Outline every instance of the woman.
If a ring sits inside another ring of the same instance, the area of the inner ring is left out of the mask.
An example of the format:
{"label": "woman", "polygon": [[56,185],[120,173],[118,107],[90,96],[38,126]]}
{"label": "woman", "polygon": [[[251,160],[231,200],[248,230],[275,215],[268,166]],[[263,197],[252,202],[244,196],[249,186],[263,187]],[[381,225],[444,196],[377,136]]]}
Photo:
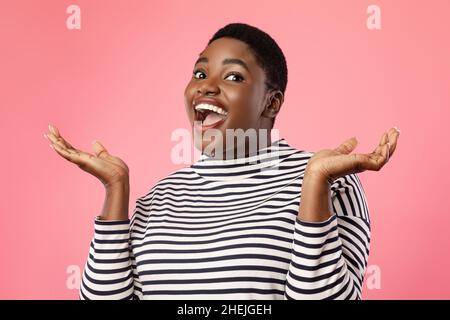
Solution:
{"label": "woman", "polygon": [[[129,183],[128,166],[120,159],[112,155],[98,141],[93,144],[94,155],[75,149],[51,125],[47,136],[57,153],[99,179],[105,185],[106,197],[102,213],[95,220],[95,231],[80,288],[80,299],[360,299],[369,250],[370,236],[370,221],[366,198],[357,173],[367,170],[379,170],[391,157],[396,147],[399,132],[395,127],[383,134],[380,143],[371,154],[351,154],[357,143],[353,137],[334,149],[325,149],[315,153],[294,149],[283,139],[271,140],[271,130],[282,105],[287,82],[287,68],[283,52],[268,34],[247,24],[233,23],[217,31],[196,61],[193,75],[184,92],[187,115],[192,126],[197,148],[203,152],[200,159],[190,166],[180,169],[161,180],[145,195],[137,199],[131,221],[128,217]],[[230,132],[251,132],[243,141],[239,135],[226,135]]]}

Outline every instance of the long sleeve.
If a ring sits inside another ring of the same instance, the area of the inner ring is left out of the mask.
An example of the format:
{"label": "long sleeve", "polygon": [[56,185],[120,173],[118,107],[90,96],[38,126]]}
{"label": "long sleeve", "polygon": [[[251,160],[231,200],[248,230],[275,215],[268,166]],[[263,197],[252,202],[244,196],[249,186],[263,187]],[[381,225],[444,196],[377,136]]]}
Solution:
{"label": "long sleeve", "polygon": [[82,300],[117,300],[122,299],[135,300],[141,298],[140,283],[136,268],[135,261],[130,243],[130,220],[118,220],[114,221],[104,220],[99,220],[97,217],[94,223],[94,236],[91,242],[88,258],[83,272],[82,281],[80,285],[79,298]]}
{"label": "long sleeve", "polygon": [[367,202],[361,182],[356,174],[350,174],[335,180],[331,188],[331,194],[334,213],[328,220],[321,222],[306,222],[296,218],[292,248],[292,256],[286,280],[285,299],[312,299],[316,300],[323,299],[361,299],[361,294],[364,276],[368,260],[370,244],[370,222]]}

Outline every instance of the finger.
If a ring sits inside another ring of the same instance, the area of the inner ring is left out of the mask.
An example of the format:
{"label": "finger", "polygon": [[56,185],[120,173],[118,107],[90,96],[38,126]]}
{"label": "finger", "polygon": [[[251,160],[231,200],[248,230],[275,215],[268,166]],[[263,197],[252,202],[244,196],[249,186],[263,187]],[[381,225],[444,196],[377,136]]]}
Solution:
{"label": "finger", "polygon": [[61,136],[58,138],[55,137],[54,133],[44,134],[44,135],[50,142],[50,147],[52,147],[57,153],[65,158],[70,161],[79,165],[83,165],[93,155],[88,155],[72,147],[68,148],[64,140]]}
{"label": "finger", "polygon": [[60,135],[59,130],[58,131],[57,127],[54,126],[50,124],[48,126],[50,132],[56,136],[57,137],[61,136]]}
{"label": "finger", "polygon": [[57,139],[61,139],[64,144],[66,144],[66,147],[69,148],[76,149],[73,146],[62,137],[57,127],[54,126],[49,124],[48,126],[50,134],[51,133]]}
{"label": "finger", "polygon": [[73,149],[69,150],[63,147],[59,144],[53,144],[54,149],[62,156],[68,160],[76,164],[82,168],[86,167],[86,165],[94,166],[96,164],[92,162],[92,159],[96,157],[95,156],[91,154],[81,151]]}
{"label": "finger", "polygon": [[65,148],[62,147],[58,144],[51,144],[50,146],[61,156],[69,161],[74,163],[79,164],[79,162],[75,153],[68,152]]}
{"label": "finger", "polygon": [[383,146],[388,140],[388,132],[387,132],[383,133],[383,134],[380,141],[379,146]]}
{"label": "finger", "polygon": [[377,154],[382,155],[382,150],[384,149],[385,145],[389,140],[389,131],[385,131],[387,132],[384,132],[380,140],[380,142],[379,144],[372,153],[373,154]]}
{"label": "finger", "polygon": [[389,158],[389,143],[386,143],[384,146],[380,147],[380,152],[376,153],[374,152],[370,154],[354,154],[354,157],[357,164],[357,172],[361,172],[367,170],[378,171],[388,162]]}
{"label": "finger", "polygon": [[65,143],[65,142],[61,137],[57,138],[53,133],[43,135],[54,145],[57,145],[61,147],[63,149],[70,153],[75,153],[77,150],[73,148],[70,144]]}
{"label": "finger", "polygon": [[[394,127],[393,127],[386,132],[386,138],[381,142],[389,143],[389,157],[393,157],[392,156],[396,148],[398,136],[399,136],[399,130]],[[381,150],[382,148],[377,148],[377,149]],[[382,147],[381,144],[379,145]]]}
{"label": "finger", "polygon": [[55,137],[53,133],[47,133],[49,134],[44,134],[44,137],[49,140],[51,146],[57,145],[64,149],[67,149],[65,145],[59,140]]}
{"label": "finger", "polygon": [[381,148],[381,154],[374,158],[375,167],[374,167],[377,171],[381,169],[389,160],[390,154],[389,156],[390,143],[388,142],[383,146]]}
{"label": "finger", "polygon": [[351,137],[353,138],[348,139],[335,149],[335,151],[341,154],[348,154],[352,152],[354,150],[358,143],[356,137]]}
{"label": "finger", "polygon": [[381,166],[385,165],[389,160],[390,156],[390,142],[387,142],[385,146],[382,149],[382,164]]}
{"label": "finger", "polygon": [[93,143],[94,155],[101,159],[112,164],[124,167],[128,170],[129,170],[127,164],[120,159],[111,155],[101,142],[94,140]]}
{"label": "finger", "polygon": [[75,148],[68,142],[58,133],[58,135],[57,137],[54,133],[50,132],[51,133],[47,134],[48,138],[53,142],[59,142],[60,145],[65,147],[69,151],[74,150],[72,151],[77,151],[77,149]]}
{"label": "finger", "polygon": [[93,141],[93,147],[95,155],[99,158],[108,158],[109,156],[109,154],[105,147],[98,141],[94,140],[96,141]]}
{"label": "finger", "polygon": [[395,151],[397,146],[397,143],[400,133],[401,132],[393,128],[390,132],[388,140],[390,144],[390,157],[392,157],[392,156]]}

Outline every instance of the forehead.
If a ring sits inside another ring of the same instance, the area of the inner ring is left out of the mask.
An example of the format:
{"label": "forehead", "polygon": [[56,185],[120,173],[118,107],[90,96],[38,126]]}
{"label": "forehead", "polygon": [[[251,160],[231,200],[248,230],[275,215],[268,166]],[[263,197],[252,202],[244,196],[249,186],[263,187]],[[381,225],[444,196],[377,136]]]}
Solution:
{"label": "forehead", "polygon": [[258,67],[254,56],[249,47],[245,42],[236,39],[224,37],[216,40],[209,44],[199,55],[199,57],[207,57],[210,64],[221,63],[225,59],[233,58],[237,58],[243,60],[249,67],[251,71]]}

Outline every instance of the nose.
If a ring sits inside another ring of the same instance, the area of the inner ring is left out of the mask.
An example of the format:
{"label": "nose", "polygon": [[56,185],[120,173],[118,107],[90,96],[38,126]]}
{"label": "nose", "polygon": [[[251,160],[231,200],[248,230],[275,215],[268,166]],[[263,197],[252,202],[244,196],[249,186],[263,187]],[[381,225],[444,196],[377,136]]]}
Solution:
{"label": "nose", "polygon": [[206,79],[202,80],[197,89],[197,92],[200,94],[206,95],[213,94],[218,94],[220,91],[219,87],[218,87],[216,82],[213,79],[209,78],[210,79]]}

